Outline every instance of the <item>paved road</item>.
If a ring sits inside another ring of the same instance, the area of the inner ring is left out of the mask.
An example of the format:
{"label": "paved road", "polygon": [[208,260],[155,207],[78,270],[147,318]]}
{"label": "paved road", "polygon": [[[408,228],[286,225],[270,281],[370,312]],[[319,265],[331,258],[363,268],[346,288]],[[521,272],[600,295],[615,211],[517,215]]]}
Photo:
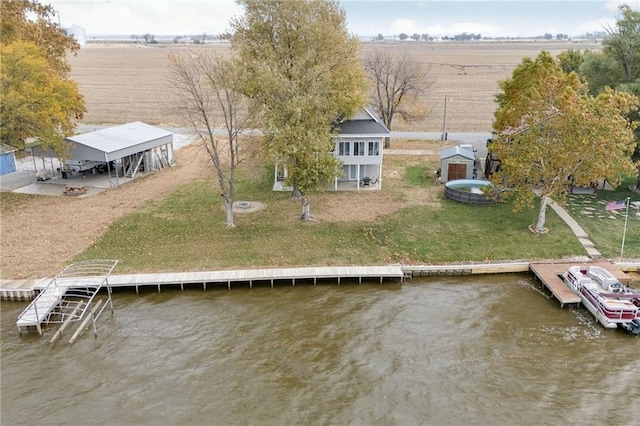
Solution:
{"label": "paved road", "polygon": [[[486,157],[487,151],[486,141],[491,137],[491,133],[447,133],[447,141],[458,144],[471,144],[477,153],[477,157],[482,161]],[[391,131],[392,138],[408,139],[441,140],[442,132],[397,132]]]}
{"label": "paved road", "polygon": [[[458,144],[471,144],[476,151],[478,158],[482,160],[486,157],[487,150],[486,145],[487,140],[491,137],[491,133],[459,133],[448,133],[446,141]],[[442,132],[401,132],[391,131],[391,138],[402,139],[435,140],[441,140]],[[194,133],[192,129],[188,128],[164,127],[162,128],[179,135],[191,135]],[[95,125],[81,125],[77,128],[82,132],[90,132],[111,126]],[[226,131],[223,129],[216,129],[215,134],[225,135]]]}

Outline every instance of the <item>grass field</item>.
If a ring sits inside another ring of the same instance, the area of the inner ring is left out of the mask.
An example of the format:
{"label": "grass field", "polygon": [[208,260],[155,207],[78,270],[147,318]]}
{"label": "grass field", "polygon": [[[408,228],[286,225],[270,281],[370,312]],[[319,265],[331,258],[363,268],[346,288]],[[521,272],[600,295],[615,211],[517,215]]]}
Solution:
{"label": "grass field", "polygon": [[[76,260],[95,258],[120,258],[119,272],[197,270],[279,266],[380,264],[397,263],[409,264],[562,258],[586,254],[568,227],[550,210],[547,223],[552,232],[544,236],[533,235],[526,228],[537,217],[534,210],[513,215],[510,203],[481,208],[465,205],[442,198],[442,187],[431,178],[433,164],[420,164],[418,160],[389,155],[385,160],[388,169],[399,171],[397,180],[385,179],[382,193],[363,192],[357,193],[327,192],[313,197],[312,207],[313,223],[306,224],[299,221],[300,201],[290,199],[290,194],[270,191],[272,168],[265,166],[262,173],[242,174],[238,186],[238,199],[266,203],[266,208],[255,212],[235,215],[237,227],[225,227],[225,215],[214,188],[209,181],[198,181],[184,186],[165,199],[148,204],[134,213],[118,219],[102,237]],[[333,209],[337,215],[346,202],[358,207],[359,215],[345,220],[334,219],[327,211]],[[399,208],[375,215],[369,207],[372,203],[395,204]],[[421,200],[415,196],[416,192],[432,195]]]}
{"label": "grass field", "polygon": [[[628,186],[636,181],[630,179],[614,191],[600,191],[592,195],[569,195],[567,202],[567,211],[576,219],[589,235],[600,252],[607,258],[616,258],[621,256],[629,258],[640,259],[640,213],[638,209],[630,208],[627,216],[625,210],[607,211],[603,208],[609,201],[618,200],[624,200],[629,196],[631,202],[640,201],[640,195],[627,190]],[[622,246],[623,234],[625,239],[624,250]]]}

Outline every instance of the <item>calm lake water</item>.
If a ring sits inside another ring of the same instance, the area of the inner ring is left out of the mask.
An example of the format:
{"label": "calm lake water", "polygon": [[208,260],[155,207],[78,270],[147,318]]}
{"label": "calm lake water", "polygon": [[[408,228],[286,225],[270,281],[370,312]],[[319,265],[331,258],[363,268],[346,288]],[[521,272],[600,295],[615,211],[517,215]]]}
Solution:
{"label": "calm lake water", "polygon": [[67,345],[71,330],[53,347],[48,342],[55,328],[42,337],[35,333],[19,335],[14,322],[27,303],[6,301],[1,303],[1,425],[27,425],[256,425],[521,425],[600,424],[638,425],[640,421],[640,340],[620,331],[605,330],[582,308],[560,308],[557,301],[550,299],[531,275],[499,275],[476,277],[443,277],[414,279],[406,283],[277,286],[273,288],[194,290],[136,294],[128,291],[114,293],[114,316],[107,311],[99,320],[97,339],[88,329],[74,345]]}

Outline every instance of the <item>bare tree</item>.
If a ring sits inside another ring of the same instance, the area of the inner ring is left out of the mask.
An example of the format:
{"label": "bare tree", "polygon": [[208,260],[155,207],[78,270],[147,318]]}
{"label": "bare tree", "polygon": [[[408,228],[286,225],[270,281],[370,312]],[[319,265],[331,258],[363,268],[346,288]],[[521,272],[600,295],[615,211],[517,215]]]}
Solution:
{"label": "bare tree", "polygon": [[[244,137],[240,134],[248,128],[253,118],[252,110],[248,106],[246,99],[239,91],[239,79],[230,60],[208,52],[198,52],[198,54],[178,56],[171,54],[172,70],[175,85],[183,102],[181,108],[208,153],[216,174],[226,214],[226,224],[230,227],[234,227],[233,204],[235,195],[234,182],[236,169],[247,157],[248,151],[245,146]],[[223,125],[226,141],[219,141],[215,131],[217,125]]]}
{"label": "bare tree", "polygon": [[[421,97],[433,84],[428,78],[430,71],[430,67],[425,66],[415,59],[403,54],[376,51],[368,54],[364,60],[364,65],[373,86],[371,98],[371,104],[386,126],[391,130],[393,117],[399,114],[405,121],[414,121],[424,119],[428,112],[427,106],[422,102]],[[390,148],[390,138],[385,138],[385,148]]]}

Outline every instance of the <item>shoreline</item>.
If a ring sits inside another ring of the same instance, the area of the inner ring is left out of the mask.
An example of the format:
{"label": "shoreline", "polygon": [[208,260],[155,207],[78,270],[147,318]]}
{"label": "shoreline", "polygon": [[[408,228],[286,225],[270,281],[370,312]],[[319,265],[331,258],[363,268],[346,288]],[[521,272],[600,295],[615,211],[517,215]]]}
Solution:
{"label": "shoreline", "polygon": [[[312,281],[315,286],[317,280],[336,281],[339,286],[342,278],[361,282],[363,278],[369,280],[379,277],[381,284],[384,279],[395,278],[403,282],[414,277],[481,275],[516,273],[532,273],[531,263],[550,263],[563,264],[592,263],[594,259],[584,258],[580,260],[561,260],[470,263],[423,265],[401,265],[349,267],[345,266],[325,267],[270,268],[211,271],[159,273],[131,274],[114,274],[109,276],[110,288],[132,288],[138,293],[139,288],[154,287],[160,292],[162,287],[172,287],[179,286],[183,291],[185,286],[202,286],[206,292],[208,286],[225,286],[231,290],[231,283],[248,283],[251,289],[255,283],[269,282],[272,288],[275,281],[291,281],[294,287],[297,281]],[[0,280],[0,301],[31,301],[53,278],[36,278],[32,279],[13,280],[5,279]],[[640,274],[640,261],[607,261],[624,273]],[[396,268],[401,271],[378,271],[384,268]],[[632,281],[637,281],[634,275]]]}

